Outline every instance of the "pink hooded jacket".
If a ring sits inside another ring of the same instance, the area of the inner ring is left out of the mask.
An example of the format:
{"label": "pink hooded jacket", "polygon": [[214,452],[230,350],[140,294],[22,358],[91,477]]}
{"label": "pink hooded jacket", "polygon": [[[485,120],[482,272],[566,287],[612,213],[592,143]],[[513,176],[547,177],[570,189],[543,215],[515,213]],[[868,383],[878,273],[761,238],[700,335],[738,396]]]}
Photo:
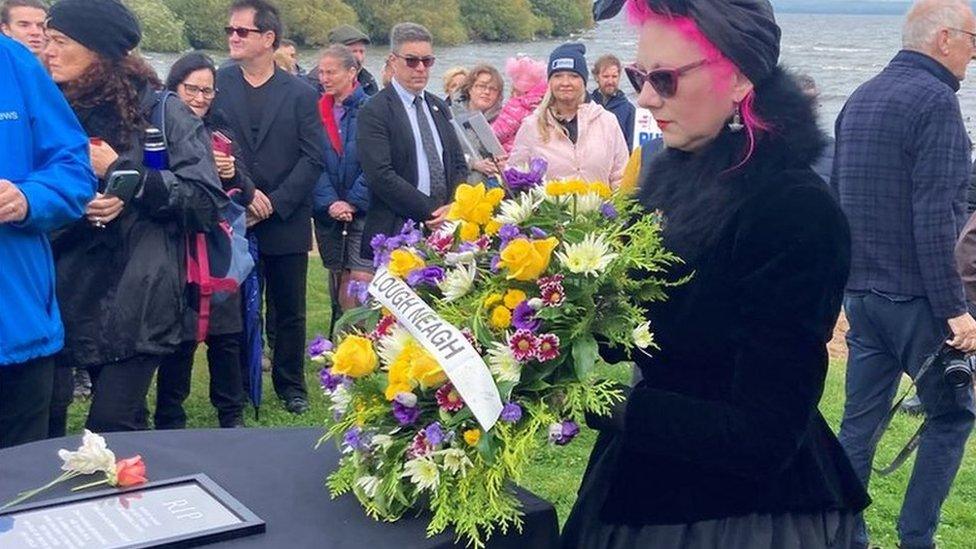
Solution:
{"label": "pink hooded jacket", "polygon": [[506,101],[496,119],[491,125],[493,131],[506,152],[510,153],[514,145],[515,137],[524,120],[537,108],[548,88],[548,83],[544,79],[523,95],[517,97],[513,97]]}
{"label": "pink hooded jacket", "polygon": [[544,158],[548,163],[547,179],[578,178],[588,181],[605,181],[615,190],[620,184],[630,155],[616,116],[597,104],[590,102],[580,105],[578,112],[578,139],[575,145],[559,129],[553,128],[548,142],[543,142],[537,126],[537,119],[542,113],[537,112],[525,119],[515,138],[515,145],[510,158],[510,164],[524,163],[535,157]]}

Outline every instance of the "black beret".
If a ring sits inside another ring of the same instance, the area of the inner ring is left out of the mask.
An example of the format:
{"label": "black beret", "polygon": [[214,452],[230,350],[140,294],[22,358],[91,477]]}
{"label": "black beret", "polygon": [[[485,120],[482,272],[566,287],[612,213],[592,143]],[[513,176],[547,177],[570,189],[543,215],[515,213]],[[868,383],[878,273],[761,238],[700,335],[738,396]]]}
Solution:
{"label": "black beret", "polygon": [[47,27],[61,32],[94,52],[113,60],[121,59],[137,46],[141,39],[141,31],[138,21],[132,12],[118,0],[62,0],[51,7],[48,13]]}

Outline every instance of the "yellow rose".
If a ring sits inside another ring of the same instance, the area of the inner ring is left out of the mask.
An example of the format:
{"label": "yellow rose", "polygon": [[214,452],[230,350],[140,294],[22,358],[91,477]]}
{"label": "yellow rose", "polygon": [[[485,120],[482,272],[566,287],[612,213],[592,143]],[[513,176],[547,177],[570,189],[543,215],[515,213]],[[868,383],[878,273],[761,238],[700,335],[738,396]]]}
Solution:
{"label": "yellow rose", "polygon": [[561,196],[567,193],[567,188],[565,183],[561,181],[553,181],[548,183],[547,183],[545,187],[546,193],[550,196],[556,197]]}
{"label": "yellow rose", "polygon": [[523,238],[519,238],[512,241],[501,251],[500,256],[499,267],[508,269],[509,273],[508,278],[523,281],[534,281],[548,268],[553,250],[558,244],[558,240],[554,237],[550,237],[543,240],[530,240]]}
{"label": "yellow rose", "polygon": [[511,325],[512,313],[508,308],[502,305],[498,305],[493,309],[490,320],[491,326],[498,329],[506,329]]}
{"label": "yellow rose", "polygon": [[488,221],[488,222],[484,227],[484,232],[486,235],[493,236],[498,233],[502,225],[502,224],[493,218]]}
{"label": "yellow rose", "polygon": [[601,198],[606,199],[610,197],[612,193],[610,186],[605,183],[601,182],[594,182],[589,185],[589,192],[598,194]]}
{"label": "yellow rose", "polygon": [[504,296],[504,305],[508,308],[513,310],[522,302],[526,300],[527,296],[523,291],[516,289],[509,289]]}
{"label": "yellow rose", "polygon": [[457,187],[454,199],[448,214],[448,219],[465,221],[484,226],[489,220],[494,210],[504,198],[504,190],[500,188],[488,190],[482,182],[476,185],[462,184]]}
{"label": "yellow rose", "polygon": [[567,194],[586,194],[589,190],[589,185],[585,182],[581,180],[577,179],[565,181],[566,189]]}
{"label": "yellow rose", "polygon": [[467,242],[472,242],[478,239],[480,235],[480,227],[475,223],[464,221],[461,223],[459,235],[462,241]]}
{"label": "yellow rose", "polygon": [[412,392],[412,387],[409,377],[410,361],[413,351],[408,344],[401,352],[390,366],[388,374],[388,385],[385,391],[386,398],[390,401],[394,400],[397,395],[402,392]]}
{"label": "yellow rose", "polygon": [[494,305],[502,302],[503,298],[502,294],[498,293],[492,293],[487,296],[483,301],[483,305],[486,309],[490,308]]}
{"label": "yellow rose", "polygon": [[425,261],[414,253],[410,251],[402,249],[398,249],[391,252],[388,268],[389,272],[395,276],[402,278],[406,278],[409,273],[416,269],[425,267]]}
{"label": "yellow rose", "polygon": [[481,437],[481,433],[480,429],[472,429],[464,431],[463,436],[464,440],[469,446],[473,446],[477,445]]}
{"label": "yellow rose", "polygon": [[333,361],[332,373],[345,375],[350,377],[357,378],[370,374],[375,370],[378,364],[378,358],[369,339],[360,336],[350,335],[343,339],[335,351]]}
{"label": "yellow rose", "polygon": [[447,377],[437,360],[417,344],[415,344],[415,350],[410,362],[410,378],[418,383],[425,389],[433,388],[442,385],[447,381]]}

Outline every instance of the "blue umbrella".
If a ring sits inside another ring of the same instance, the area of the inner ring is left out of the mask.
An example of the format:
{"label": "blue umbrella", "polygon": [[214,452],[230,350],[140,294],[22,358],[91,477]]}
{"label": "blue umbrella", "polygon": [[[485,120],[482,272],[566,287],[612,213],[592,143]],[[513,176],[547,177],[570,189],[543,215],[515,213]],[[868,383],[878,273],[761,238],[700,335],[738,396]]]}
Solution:
{"label": "blue umbrella", "polygon": [[255,267],[244,281],[241,288],[244,325],[242,351],[241,355],[242,365],[242,371],[246,372],[248,383],[248,394],[251,402],[255,409],[255,420],[259,419],[259,409],[262,397],[262,368],[263,340],[260,311],[261,307],[261,295],[258,274],[258,250],[256,236],[252,232],[248,234],[249,251],[254,260]]}

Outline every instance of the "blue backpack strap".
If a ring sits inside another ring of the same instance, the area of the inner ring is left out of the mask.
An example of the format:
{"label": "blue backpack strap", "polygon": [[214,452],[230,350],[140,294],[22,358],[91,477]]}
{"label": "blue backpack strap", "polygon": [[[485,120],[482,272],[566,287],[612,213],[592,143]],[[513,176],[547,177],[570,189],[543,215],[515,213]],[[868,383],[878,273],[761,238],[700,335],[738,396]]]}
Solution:
{"label": "blue backpack strap", "polygon": [[166,103],[170,97],[178,97],[175,93],[169,90],[164,90],[156,91],[156,101],[152,109],[149,122],[153,126],[160,130],[163,136],[166,147],[169,148],[166,126]]}

